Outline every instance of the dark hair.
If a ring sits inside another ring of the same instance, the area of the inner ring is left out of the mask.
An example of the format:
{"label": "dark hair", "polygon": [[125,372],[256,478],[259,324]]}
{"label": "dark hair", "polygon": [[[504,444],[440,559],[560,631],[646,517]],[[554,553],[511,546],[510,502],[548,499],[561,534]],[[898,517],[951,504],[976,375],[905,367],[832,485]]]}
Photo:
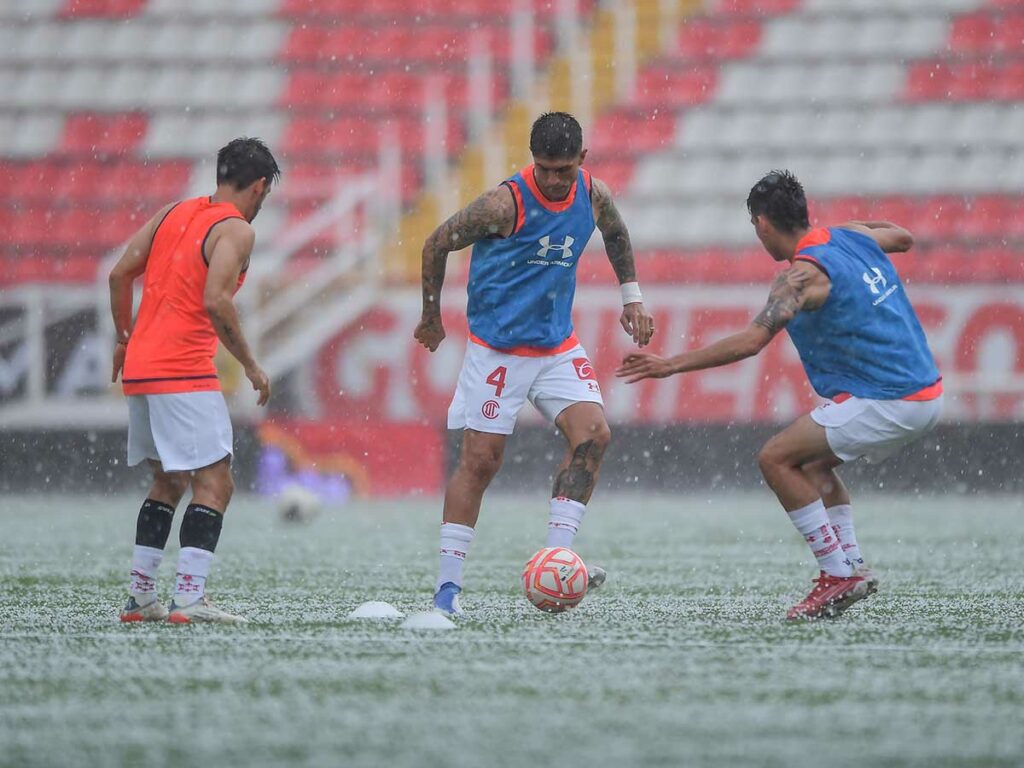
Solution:
{"label": "dark hair", "polygon": [[809,227],[808,207],[804,190],[797,178],[787,170],[772,170],[753,186],[747,199],[747,208],[752,216],[765,215],[775,228],[788,233],[792,233]]}
{"label": "dark hair", "polygon": [[269,184],[279,180],[281,172],[275,159],[268,148],[260,139],[241,137],[233,140],[218,151],[217,158],[217,184],[230,184],[236,189],[244,189],[259,179],[266,178]]}
{"label": "dark hair", "polygon": [[557,159],[575,158],[582,152],[583,146],[582,128],[576,119],[570,114],[563,112],[547,112],[537,118],[532,127],[530,137],[530,150],[534,156]]}

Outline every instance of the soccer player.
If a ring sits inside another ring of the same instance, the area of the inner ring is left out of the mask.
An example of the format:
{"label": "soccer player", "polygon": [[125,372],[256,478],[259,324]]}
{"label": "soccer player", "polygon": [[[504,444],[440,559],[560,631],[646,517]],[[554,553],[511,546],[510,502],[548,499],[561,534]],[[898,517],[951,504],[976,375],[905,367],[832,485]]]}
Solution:
{"label": "soccer player", "polygon": [[[435,609],[450,615],[460,615],[463,564],[472,540],[484,491],[500,468],[507,436],[513,432],[518,412],[528,400],[561,430],[569,446],[556,472],[552,494],[546,547],[570,547],[586,511],[610,436],[598,383],[587,354],[574,333],[571,315],[578,261],[596,226],[603,235],[606,251],[621,287],[623,307],[620,324],[639,346],[647,345],[654,330],[652,318],[643,306],[628,232],[612,200],[608,187],[581,168],[586,155],[580,123],[565,112],[543,113],[532,125],[530,147],[534,162],[454,215],[431,234],[424,245],[422,271],[423,309],[414,337],[433,353],[445,337],[439,303],[448,253],[473,244],[469,279],[467,313],[470,337],[448,418],[448,428],[464,430],[460,461],[446,488],[440,539],[440,567],[434,601]],[[591,587],[604,581],[602,569],[592,568]]]}
{"label": "soccer player", "polygon": [[810,229],[805,192],[796,178],[787,171],[772,171],[754,186],[746,202],[758,238],[773,259],[790,263],[775,279],[766,305],[747,329],[700,349],[666,359],[644,353],[628,355],[616,373],[632,382],[725,365],[758,354],[781,329],[787,329],[816,393],[830,400],[770,439],[758,455],[760,469],[799,532],[805,537],[821,569],[811,593],[788,611],[787,619],[832,618],[877,589],[878,579],[865,567],[853,526],[850,495],[834,469],[843,463],[861,458],[878,463],[930,431],[941,414],[942,382],[922,329],[888,254],[910,250],[914,237],[906,230],[888,222],[851,222],[837,227]]}
{"label": "soccer player", "polygon": [[[129,408],[128,465],[148,461],[153,473],[153,483],[138,515],[127,603],[119,616],[122,622],[146,621],[243,623],[244,619],[217,608],[205,597],[205,585],[233,487],[230,463],[233,451],[232,428],[213,359],[219,339],[242,366],[262,405],[270,398],[270,382],[256,362],[240,326],[233,297],[244,281],[255,237],[251,224],[281,172],[269,149],[258,139],[238,138],[218,151],[215,194],[166,205],[135,234],[109,276],[111,306],[117,337],[113,358],[112,382],[123,372],[122,381]],[[169,612],[156,595],[156,577],[178,502],[190,486],[193,494],[181,522],[176,586]],[[137,317],[132,322],[133,280],[143,276],[144,290]]]}

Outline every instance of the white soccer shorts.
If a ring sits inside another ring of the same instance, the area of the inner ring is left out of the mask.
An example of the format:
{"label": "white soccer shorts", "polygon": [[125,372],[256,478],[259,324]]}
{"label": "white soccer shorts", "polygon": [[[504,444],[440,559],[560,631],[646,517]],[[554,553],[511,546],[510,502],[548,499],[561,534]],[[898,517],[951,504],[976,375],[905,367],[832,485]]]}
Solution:
{"label": "white soccer shorts", "polygon": [[864,458],[870,463],[878,463],[900,451],[903,447],[924,436],[935,426],[941,414],[942,395],[933,400],[923,401],[891,400],[876,400],[852,397],[840,403],[827,402],[810,413],[810,418],[826,429],[826,438],[833,453],[844,462]]}
{"label": "white soccer shorts", "polygon": [[190,471],[211,465],[233,454],[233,431],[225,401],[220,390],[182,393],[139,395],[129,396],[128,463],[132,467],[147,459],[160,461],[165,471]]}
{"label": "white soccer shorts", "polygon": [[528,400],[552,423],[564,409],[578,402],[592,402],[603,406],[600,388],[586,351],[579,345],[569,351],[551,356],[531,357],[508,354],[469,341],[454,397],[448,412],[448,429],[470,429],[487,433],[509,435],[513,432],[519,411]]}

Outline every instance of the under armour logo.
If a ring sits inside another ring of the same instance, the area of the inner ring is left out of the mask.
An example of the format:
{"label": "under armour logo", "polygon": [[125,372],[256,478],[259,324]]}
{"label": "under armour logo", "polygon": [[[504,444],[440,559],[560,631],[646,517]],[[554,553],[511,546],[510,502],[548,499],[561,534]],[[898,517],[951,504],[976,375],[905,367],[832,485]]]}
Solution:
{"label": "under armour logo", "polygon": [[876,275],[873,277],[867,272],[863,272],[863,280],[869,287],[872,293],[876,295],[880,294],[881,290],[878,286],[879,282],[884,289],[887,285],[887,281],[879,268],[874,267],[870,270]]}
{"label": "under armour logo", "polygon": [[571,259],[573,255],[571,247],[575,241],[573,237],[566,235],[563,244],[550,244],[550,236],[546,235],[538,239],[541,247],[536,256],[547,259],[548,250],[557,250],[562,252],[562,257],[564,260]]}

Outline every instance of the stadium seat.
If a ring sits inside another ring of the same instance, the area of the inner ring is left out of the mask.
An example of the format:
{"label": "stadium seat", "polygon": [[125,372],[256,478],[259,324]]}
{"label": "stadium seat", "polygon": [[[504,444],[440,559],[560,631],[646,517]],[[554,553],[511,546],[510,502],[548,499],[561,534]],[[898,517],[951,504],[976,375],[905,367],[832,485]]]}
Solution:
{"label": "stadium seat", "polygon": [[962,16],[954,21],[949,41],[949,50],[954,53],[969,55],[1020,54],[1024,40],[1024,14],[1019,3],[1007,3],[1006,7],[1012,10],[1003,13],[984,10]]}
{"label": "stadium seat", "polygon": [[703,103],[710,97],[715,81],[715,72],[709,68],[679,69],[665,67],[645,70],[638,79],[636,87],[635,103],[638,107],[652,109],[658,108],[675,110],[691,105]]}
{"label": "stadium seat", "polygon": [[710,58],[720,60],[739,58],[751,54],[760,40],[762,25],[754,21],[743,19],[730,19],[722,21],[704,17],[682,25],[678,41],[678,53],[685,58],[694,59]]}
{"label": "stadium seat", "polygon": [[[1011,255],[1024,239],[1019,192],[1024,186],[1024,8],[1008,0],[846,0],[838,11],[834,0],[708,0],[700,14],[664,36],[670,45],[639,71],[633,97],[612,104],[587,127],[588,167],[616,191],[642,261],[664,279],[743,280],[772,266],[753,245],[741,200],[752,181],[771,167],[791,167],[805,180],[815,218],[832,222],[857,214],[905,221],[940,265],[907,267],[920,279],[980,279],[977,275],[1021,277]],[[515,4],[493,0],[258,0],[229,4],[195,0],[23,0],[1,8],[0,54],[0,222],[12,236],[1,250],[10,274],[79,275],[161,203],[187,195],[209,174],[211,149],[240,134],[264,137],[283,159],[284,183],[261,217],[261,237],[311,214],[348,176],[372,167],[382,130],[393,126],[402,142],[402,199],[410,204],[423,183],[424,115],[430,80],[440,84],[447,109],[449,157],[465,146],[469,88],[466,67],[473,34],[483,35],[496,62],[492,102],[498,110],[508,97],[509,20]],[[555,47],[558,3],[535,0],[535,48],[541,67]],[[968,247],[990,255],[983,271],[964,267]],[[14,262],[46,257],[46,268]],[[578,9],[588,15],[598,4],[585,0]],[[338,240],[329,236],[316,245],[326,249]],[[56,221],[48,208],[70,213]]]}
{"label": "stadium seat", "polygon": [[87,17],[122,18],[132,16],[138,13],[143,7],[145,0],[68,0],[60,13],[61,16],[69,19]]}
{"label": "stadium seat", "polygon": [[133,152],[139,145],[146,131],[146,118],[144,114],[134,113],[107,115],[92,113],[77,113],[69,116],[65,124],[60,151],[72,154],[94,155],[103,154],[125,154]]}

